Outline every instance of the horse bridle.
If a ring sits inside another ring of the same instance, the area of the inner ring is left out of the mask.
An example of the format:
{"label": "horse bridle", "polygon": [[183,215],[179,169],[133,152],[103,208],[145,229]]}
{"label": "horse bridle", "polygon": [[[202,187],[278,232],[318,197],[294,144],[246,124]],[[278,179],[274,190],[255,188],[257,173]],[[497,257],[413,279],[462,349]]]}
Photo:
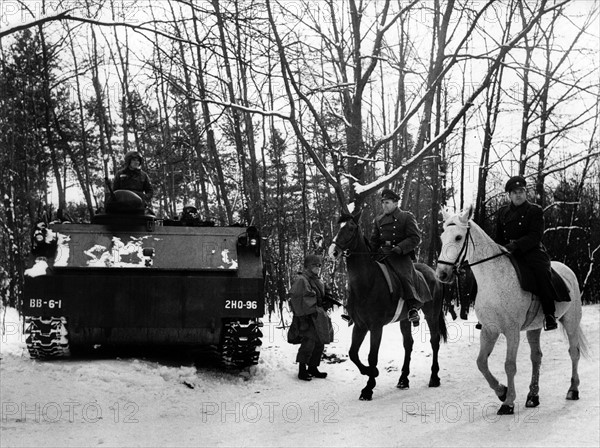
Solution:
{"label": "horse bridle", "polygon": [[[437,263],[440,264],[452,266],[454,273],[459,274],[466,267],[471,267],[488,261],[501,256],[509,254],[506,252],[502,252],[472,263],[469,263],[466,259],[468,248],[469,238],[474,246],[474,242],[470,232],[471,228],[467,223],[467,232],[465,236],[465,240],[454,262],[450,262],[438,259]],[[447,226],[457,225],[452,223]],[[462,261],[458,262],[460,261],[462,255]]]}
{"label": "horse bridle", "polygon": [[[461,272],[466,262],[466,258],[468,247],[468,241],[473,238],[470,233],[470,227],[471,226],[467,225],[467,232],[465,236],[465,239],[455,261],[453,262],[442,260],[438,258],[437,264],[439,264],[452,266],[453,271],[457,274]],[[451,225],[455,225],[453,222],[450,226]],[[462,262],[460,260],[462,256]]]}
{"label": "horse bridle", "polygon": [[[351,251],[351,247],[344,248],[339,245],[337,241],[337,237],[340,235],[336,235],[336,237],[332,240],[332,244],[334,244],[341,252],[343,257],[349,257],[351,253],[357,254],[361,254],[361,253],[361,252]],[[352,233],[352,238],[348,239],[348,243],[352,242],[352,241],[357,239],[358,225],[359,224],[354,223],[355,227],[355,228]],[[358,243],[356,240],[352,246],[355,247]],[[366,253],[362,253],[362,254],[371,254],[371,252],[364,252]]]}

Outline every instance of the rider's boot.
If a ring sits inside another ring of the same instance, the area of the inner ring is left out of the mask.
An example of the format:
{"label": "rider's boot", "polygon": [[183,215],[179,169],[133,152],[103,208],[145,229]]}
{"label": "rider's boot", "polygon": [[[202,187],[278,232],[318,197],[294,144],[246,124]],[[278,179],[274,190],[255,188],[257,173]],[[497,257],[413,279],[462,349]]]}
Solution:
{"label": "rider's boot", "polygon": [[420,302],[415,299],[407,299],[408,313],[408,320],[412,322],[412,325],[416,327],[417,326],[419,325],[419,321],[420,319],[418,311],[420,303]]}
{"label": "rider's boot", "polygon": [[557,323],[556,318],[553,314],[545,314],[544,329],[547,331],[556,329],[558,327]]}
{"label": "rider's boot", "polygon": [[558,327],[555,315],[555,309],[554,302],[552,299],[544,301],[542,298],[542,308],[545,315],[544,324],[544,330],[548,331],[556,329]]}

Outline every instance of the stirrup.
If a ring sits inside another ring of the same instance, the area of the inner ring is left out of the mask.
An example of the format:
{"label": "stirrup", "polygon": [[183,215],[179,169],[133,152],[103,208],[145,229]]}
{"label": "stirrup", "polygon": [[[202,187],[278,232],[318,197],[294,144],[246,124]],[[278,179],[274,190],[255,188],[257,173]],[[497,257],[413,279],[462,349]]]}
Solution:
{"label": "stirrup", "polygon": [[349,326],[353,325],[353,321],[351,317],[349,315],[343,314],[341,316],[343,320],[347,322],[348,327],[351,327]]}

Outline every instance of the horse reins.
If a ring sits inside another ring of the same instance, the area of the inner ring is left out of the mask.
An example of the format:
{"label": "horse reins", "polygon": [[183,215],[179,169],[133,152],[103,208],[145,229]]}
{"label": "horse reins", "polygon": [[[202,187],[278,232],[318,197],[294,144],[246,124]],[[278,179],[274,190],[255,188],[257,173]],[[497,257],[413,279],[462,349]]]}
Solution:
{"label": "horse reins", "polygon": [[[454,262],[450,262],[438,259],[437,264],[449,265],[453,267],[453,271],[458,274],[466,267],[471,267],[508,254],[508,252],[502,252],[472,263],[469,263],[466,258],[469,240],[471,241],[474,246],[474,241],[470,232],[471,228],[467,224],[467,231],[464,242]],[[342,253],[342,256],[347,257],[352,253],[357,254],[373,254],[370,252],[352,252],[350,248],[342,248],[337,242],[337,235],[332,242]],[[457,225],[453,223],[449,225]],[[355,230],[352,234],[356,234]],[[355,246],[356,242],[352,245]],[[462,258],[462,261],[458,261]],[[350,241],[355,238],[353,237]]]}

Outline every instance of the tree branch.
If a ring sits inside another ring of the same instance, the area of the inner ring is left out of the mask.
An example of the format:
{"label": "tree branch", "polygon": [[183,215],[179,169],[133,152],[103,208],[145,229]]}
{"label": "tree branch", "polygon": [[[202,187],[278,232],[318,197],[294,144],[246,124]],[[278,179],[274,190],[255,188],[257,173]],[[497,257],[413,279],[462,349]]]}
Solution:
{"label": "tree branch", "polygon": [[159,30],[145,27],[140,25],[131,24],[126,22],[108,22],[71,15],[70,13],[74,9],[70,9],[54,14],[45,16],[39,19],[34,20],[0,31],[0,38],[25,29],[36,26],[40,26],[46,23],[55,21],[70,20],[78,22],[101,26],[117,27],[121,26],[133,29],[137,31],[145,31],[159,35],[175,41],[185,43],[194,46],[206,47],[205,46],[197,42],[177,37]]}
{"label": "tree branch", "polygon": [[569,167],[581,162],[587,159],[591,159],[591,158],[600,156],[600,152],[593,152],[572,161],[568,164],[561,167],[549,170],[545,170],[543,173],[544,178],[545,177],[556,172],[562,171]]}
{"label": "tree branch", "polygon": [[[400,176],[421,161],[422,157],[426,154],[447,137],[473,104],[476,98],[485,90],[502,61],[508,52],[513,49],[516,45],[544,15],[551,11],[564,5],[569,0],[565,0],[546,9],[544,8],[547,1],[544,1],[538,14],[530,20],[526,27],[521,30],[510,42],[502,46],[494,62],[490,67],[484,79],[478,87],[470,96],[453,119],[450,121],[449,125],[428,144],[406,161],[404,165],[400,166],[385,176],[377,180],[366,185],[353,184],[357,196],[366,196],[375,191],[383,185],[392,181]],[[384,139],[377,143],[380,145],[384,143]],[[446,69],[440,76],[446,73]]]}

